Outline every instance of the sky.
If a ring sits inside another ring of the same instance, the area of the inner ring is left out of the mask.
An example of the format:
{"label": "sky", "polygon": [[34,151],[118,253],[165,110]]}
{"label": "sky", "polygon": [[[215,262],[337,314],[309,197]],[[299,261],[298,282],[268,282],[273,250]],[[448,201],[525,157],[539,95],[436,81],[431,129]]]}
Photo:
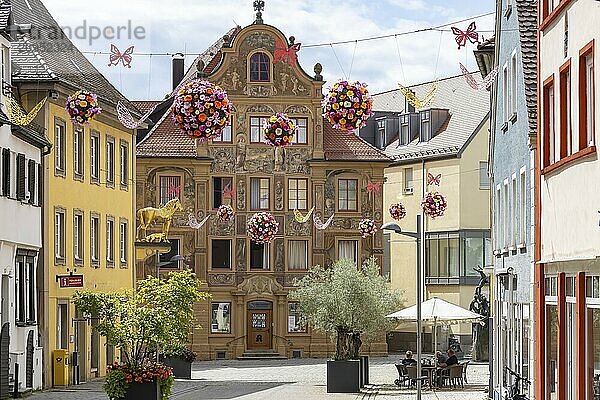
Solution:
{"label": "sky", "polygon": [[[171,56],[138,56],[134,53],[186,53],[186,69],[193,63],[195,53],[201,53],[235,25],[246,26],[255,20],[251,0],[104,0],[91,7],[85,1],[42,0],[59,24],[74,31],[85,24],[87,33],[92,26],[103,30],[108,27],[131,26],[131,30],[121,30],[121,38],[111,40],[104,38],[90,40],[90,33],[84,38],[71,38],[75,44],[92,62],[125,96],[132,100],[161,99],[171,90]],[[296,42],[308,45],[360,39],[400,33],[444,24],[495,11],[495,0],[347,0],[343,1],[323,0],[265,0],[264,22],[278,28],[287,36],[295,36]],[[307,73],[313,75],[313,65],[318,62],[322,63],[324,79],[330,84],[342,77],[367,83],[371,92],[376,93],[397,88],[397,84],[409,85],[460,74],[459,61],[472,71],[478,70],[473,55],[474,46],[470,44],[459,50],[451,32],[430,31],[377,40],[328,46],[301,48],[298,54],[300,64]],[[109,65],[108,55],[91,53],[109,51],[112,43],[122,51],[131,46],[135,46],[131,68]],[[494,15],[474,19],[481,36],[488,39],[494,26]],[[470,20],[455,25],[465,31]]]}

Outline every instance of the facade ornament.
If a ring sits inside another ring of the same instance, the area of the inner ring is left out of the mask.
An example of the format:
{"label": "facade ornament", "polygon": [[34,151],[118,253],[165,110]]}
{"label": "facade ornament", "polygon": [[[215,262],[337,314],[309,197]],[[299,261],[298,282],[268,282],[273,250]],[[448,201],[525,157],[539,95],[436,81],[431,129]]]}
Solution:
{"label": "facade ornament", "polygon": [[274,152],[274,171],[277,172],[282,172],[283,170],[284,158],[284,149],[281,147],[275,147]]}
{"label": "facade ornament", "polygon": [[239,271],[245,271],[246,269],[246,239],[244,238],[238,238],[236,241],[236,270]]}
{"label": "facade ornament", "polygon": [[245,112],[246,113],[261,113],[274,114],[275,112],[273,108],[269,105],[265,104],[258,104],[248,107]]}
{"label": "facade ornament", "polygon": [[239,290],[247,294],[268,295],[272,295],[275,293],[280,292],[284,289],[280,284],[270,277],[265,275],[254,275],[247,278],[242,284],[238,286],[238,290]]}
{"label": "facade ornament", "polygon": [[279,211],[279,210],[283,210],[284,206],[284,184],[281,178],[276,178],[275,185],[275,209]]}
{"label": "facade ornament", "polygon": [[307,107],[303,105],[291,105],[286,108],[284,112],[290,115],[294,114],[305,115],[312,115],[312,114],[311,110]]}
{"label": "facade ornament", "polygon": [[286,150],[286,172],[290,173],[301,174],[311,174],[311,169],[307,162],[311,157],[310,149],[300,148],[293,148],[293,146]]}
{"label": "facade ornament", "polygon": [[235,275],[230,273],[229,274],[225,273],[220,273],[218,274],[208,274],[208,281],[209,285],[214,286],[231,286],[235,285]]}
{"label": "facade ornament", "polygon": [[275,242],[275,271],[280,272],[286,271],[285,270],[284,247],[284,243],[283,239],[276,239]]}
{"label": "facade ornament", "polygon": [[246,167],[245,167],[247,147],[246,146],[246,137],[244,133],[239,133],[236,138],[236,150],[237,150],[235,166],[236,170],[241,171],[246,171]]}
{"label": "facade ornament", "polygon": [[[161,208],[148,207],[138,210],[137,214],[138,226],[136,234],[136,240],[141,242],[148,241],[168,241],[167,239],[173,216],[177,211],[184,211],[178,197],[170,200]],[[163,219],[162,233],[161,237],[155,235],[146,236],[146,231],[148,226],[158,218]],[[150,240],[150,236],[152,236],[152,240]]]}
{"label": "facade ornament", "polygon": [[281,79],[280,78],[281,88],[282,92],[285,92],[287,88],[288,78],[289,80],[290,75],[284,72],[283,72],[279,74]]}
{"label": "facade ornament", "polygon": [[246,180],[243,178],[239,178],[237,182],[237,209],[240,210],[245,210],[246,208],[246,195],[245,197],[246,189]]}
{"label": "facade ornament", "polygon": [[222,172],[233,173],[235,168],[237,164],[237,160],[235,159],[234,148],[230,147],[220,147],[218,148],[210,148],[210,155],[212,156],[213,160],[211,164],[211,172]]}
{"label": "facade ornament", "polygon": [[292,93],[297,96],[301,92],[306,92],[306,88],[303,86],[299,84],[299,81],[297,77],[293,76],[291,76],[290,79],[292,83]]}

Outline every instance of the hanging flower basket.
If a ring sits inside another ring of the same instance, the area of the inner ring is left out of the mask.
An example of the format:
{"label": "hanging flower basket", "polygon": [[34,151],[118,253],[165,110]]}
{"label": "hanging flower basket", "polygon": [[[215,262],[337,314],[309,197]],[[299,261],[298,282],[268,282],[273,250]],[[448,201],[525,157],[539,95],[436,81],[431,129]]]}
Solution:
{"label": "hanging flower basket", "polygon": [[421,204],[423,209],[424,213],[432,218],[443,216],[445,211],[447,207],[447,203],[443,195],[436,192],[434,193],[428,192]]}
{"label": "hanging flower basket", "polygon": [[389,208],[389,212],[391,216],[394,220],[399,220],[403,219],[406,215],[406,208],[400,203],[392,203]]}
{"label": "hanging flower basket", "polygon": [[362,219],[359,223],[359,229],[361,233],[363,238],[367,238],[371,236],[374,236],[377,231],[378,230],[374,220],[368,219]]}
{"label": "hanging flower basket", "polygon": [[283,113],[277,113],[266,120],[266,122],[263,131],[263,136],[266,142],[267,143],[275,147],[285,146],[291,144],[294,136],[297,132],[297,128],[289,117]]}
{"label": "hanging flower basket", "polygon": [[192,80],[180,89],[175,97],[171,110],[173,120],[181,129],[186,134],[192,138],[196,138],[202,141],[212,139],[221,135],[222,131],[229,123],[230,115],[234,109],[228,98],[226,91],[220,87],[204,80]]}
{"label": "hanging flower basket", "polygon": [[102,110],[99,106],[96,94],[90,92],[85,90],[79,90],[67,98],[65,109],[69,115],[72,122],[87,126],[96,115],[100,114]]}
{"label": "hanging flower basket", "polygon": [[261,213],[256,213],[247,220],[247,234],[253,242],[260,244],[271,242],[277,234],[279,225],[272,214],[265,212],[259,212]]}
{"label": "hanging flower basket", "polygon": [[220,221],[225,223],[230,221],[234,218],[235,214],[235,212],[232,206],[230,205],[221,205],[220,207],[219,205],[217,212],[217,216],[219,220]]}
{"label": "hanging flower basket", "polygon": [[337,81],[329,90],[323,101],[324,116],[332,124],[334,128],[344,131],[353,131],[361,127],[365,126],[367,120],[372,114],[372,108],[373,100],[366,88],[366,84],[358,82],[352,83],[345,81]]}

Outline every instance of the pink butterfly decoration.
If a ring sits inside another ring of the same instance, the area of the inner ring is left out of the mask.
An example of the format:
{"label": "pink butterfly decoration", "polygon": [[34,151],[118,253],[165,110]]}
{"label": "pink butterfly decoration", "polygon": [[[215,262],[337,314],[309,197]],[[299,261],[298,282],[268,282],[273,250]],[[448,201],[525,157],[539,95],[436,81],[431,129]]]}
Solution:
{"label": "pink butterfly decoration", "polygon": [[381,184],[380,182],[376,183],[372,182],[369,182],[367,186],[367,192],[370,193],[376,192],[377,194],[381,189]]}
{"label": "pink butterfly decoration", "polygon": [[473,20],[468,27],[466,32],[464,32],[460,29],[455,27],[451,27],[453,34],[457,36],[455,39],[459,49],[467,44],[467,40],[473,44],[480,44],[479,35],[476,31],[476,24]]}
{"label": "pink butterfly decoration", "polygon": [[169,184],[167,191],[168,196],[179,196],[180,192],[180,186],[177,186],[173,184]]}
{"label": "pink butterfly decoration", "polygon": [[470,73],[462,63],[459,63],[461,71],[467,82],[473,89],[478,90],[485,89],[489,88],[492,84],[498,73],[498,66],[491,70],[486,77],[484,77],[481,83],[477,82],[473,75]]}
{"label": "pink butterfly decoration", "polygon": [[435,176],[430,173],[428,173],[427,180],[427,184],[430,185],[434,184],[438,186],[440,185],[441,176],[443,175],[439,174],[436,176]]}
{"label": "pink butterfly decoration", "polygon": [[277,38],[275,44],[275,48],[274,55],[273,64],[280,62],[290,64],[288,65],[294,66],[297,61],[297,53],[300,49],[301,43],[292,43],[288,48],[286,45],[281,39]]}
{"label": "pink butterfly decoration", "polygon": [[117,66],[121,62],[125,68],[126,67],[131,68],[132,56],[133,51],[135,46],[130,46],[122,54],[115,44],[111,44],[111,49],[109,58],[110,62],[109,62],[108,66]]}
{"label": "pink butterfly decoration", "polygon": [[232,189],[230,184],[229,184],[224,188],[223,189],[223,198],[228,198],[232,200],[233,202],[236,198],[236,192],[235,187],[233,188]]}

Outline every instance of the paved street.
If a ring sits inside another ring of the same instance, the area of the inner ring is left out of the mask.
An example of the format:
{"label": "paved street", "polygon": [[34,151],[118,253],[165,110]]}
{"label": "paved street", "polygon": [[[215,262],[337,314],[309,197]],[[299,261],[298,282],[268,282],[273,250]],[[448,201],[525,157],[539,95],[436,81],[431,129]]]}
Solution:
{"label": "paved street", "polygon": [[[397,376],[393,363],[397,358],[393,357],[370,359],[370,385],[359,394],[326,394],[326,364],[324,359],[313,359],[261,361],[237,361],[233,360],[195,363],[192,381],[176,381],[172,398],[177,400],[218,399],[266,400],[275,399],[295,400],[340,399],[354,400],[361,399],[413,399],[416,391],[397,387],[392,383]],[[100,380],[69,390],[54,390],[35,394],[30,398],[34,400],[106,400],[107,396],[103,393]],[[463,390],[450,390],[452,400],[480,400],[486,397],[485,389],[488,378],[488,365],[471,365],[468,371],[468,386]],[[447,396],[437,393],[426,391],[422,399],[431,400]]]}

